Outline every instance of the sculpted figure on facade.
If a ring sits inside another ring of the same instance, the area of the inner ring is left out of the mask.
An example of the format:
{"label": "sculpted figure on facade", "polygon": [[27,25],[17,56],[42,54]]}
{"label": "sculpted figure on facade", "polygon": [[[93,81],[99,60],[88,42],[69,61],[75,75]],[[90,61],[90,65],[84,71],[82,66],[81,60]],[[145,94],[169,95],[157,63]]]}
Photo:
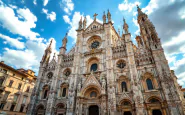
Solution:
{"label": "sculpted figure on facade", "polygon": [[[103,12],[103,23],[99,22],[96,18],[98,18],[98,14],[94,13],[94,19],[92,23],[86,27],[86,19],[85,17],[82,23],[82,17],[79,21],[77,32],[77,42],[73,48],[68,52],[66,52],[67,40],[67,35],[63,38],[58,57],[49,62],[52,51],[51,45],[48,46],[45,51],[41,62],[38,77],[39,80],[36,85],[35,90],[36,94],[33,97],[28,109],[29,110],[28,115],[53,115],[54,112],[57,115],[91,115],[90,112],[94,115],[139,115],[183,115],[183,107],[180,100],[179,93],[179,88],[177,84],[177,79],[174,73],[171,72],[166,60],[160,40],[151,21],[149,20],[147,15],[138,7],[137,8],[138,14],[137,19],[140,29],[140,35],[136,36],[137,45],[132,43],[131,35],[128,30],[128,25],[125,20],[122,25],[125,32],[121,35],[116,30],[111,22],[111,14],[109,10],[106,16]],[[49,78],[48,78],[47,73],[53,73]],[[106,23],[106,18],[107,18],[110,23]],[[49,67],[55,67],[50,70]],[[48,80],[52,82],[46,82]],[[56,106],[58,104],[61,106]]]}

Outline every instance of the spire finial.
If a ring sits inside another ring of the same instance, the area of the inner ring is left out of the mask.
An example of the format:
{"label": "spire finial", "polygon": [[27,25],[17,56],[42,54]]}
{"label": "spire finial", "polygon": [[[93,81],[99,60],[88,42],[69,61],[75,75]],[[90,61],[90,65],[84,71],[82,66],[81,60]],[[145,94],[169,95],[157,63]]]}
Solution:
{"label": "spire finial", "polygon": [[94,20],[96,20],[96,16],[99,15],[95,13],[93,16],[94,18]]}

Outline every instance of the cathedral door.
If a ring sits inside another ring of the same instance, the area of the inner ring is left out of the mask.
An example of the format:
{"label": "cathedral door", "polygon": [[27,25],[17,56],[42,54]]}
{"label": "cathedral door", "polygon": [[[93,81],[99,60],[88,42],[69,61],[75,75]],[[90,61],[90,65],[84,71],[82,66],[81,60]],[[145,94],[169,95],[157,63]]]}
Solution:
{"label": "cathedral door", "polygon": [[123,115],[132,115],[130,111],[125,111]]}
{"label": "cathedral door", "polygon": [[89,115],[99,115],[99,107],[96,105],[92,105],[94,106],[90,106],[89,109]]}
{"label": "cathedral door", "polygon": [[152,115],[162,115],[161,111],[158,109],[152,111]]}

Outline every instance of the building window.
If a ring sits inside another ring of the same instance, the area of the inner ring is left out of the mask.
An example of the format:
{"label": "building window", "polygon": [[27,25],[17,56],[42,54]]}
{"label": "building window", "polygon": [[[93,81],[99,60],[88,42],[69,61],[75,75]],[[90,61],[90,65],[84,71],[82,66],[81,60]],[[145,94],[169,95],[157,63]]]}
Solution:
{"label": "building window", "polygon": [[30,88],[30,86],[27,86],[26,92],[29,92]]}
{"label": "building window", "polygon": [[20,111],[21,112],[23,112],[24,108],[24,106],[21,106]]}
{"label": "building window", "polygon": [[17,93],[16,95],[14,95],[13,103],[14,101],[16,104],[18,97]]}
{"label": "building window", "polygon": [[48,90],[45,90],[44,93],[44,97],[42,98],[46,99],[47,97]]}
{"label": "building window", "polygon": [[126,82],[122,82],[121,84],[122,92],[125,92],[123,91],[127,92],[127,87]]}
{"label": "building window", "polygon": [[69,76],[71,73],[69,69],[67,69],[64,73],[64,75]]}
{"label": "building window", "polygon": [[92,98],[95,98],[97,95],[98,94],[94,91],[93,90],[90,94],[91,99]]}
{"label": "building window", "polygon": [[0,109],[3,110],[5,103],[1,103],[0,105]]}
{"label": "building window", "polygon": [[98,66],[95,62],[93,65],[92,63],[90,70],[92,71],[96,71],[98,67]]}
{"label": "building window", "polygon": [[26,104],[27,98],[25,95],[22,102],[22,104]]}
{"label": "building window", "polygon": [[53,75],[52,71],[51,73],[50,71],[47,75],[48,78],[51,79]]}
{"label": "building window", "polygon": [[184,99],[185,97],[185,91],[184,93]]}
{"label": "building window", "polygon": [[13,111],[15,107],[14,103],[13,105],[11,105],[10,111]]}
{"label": "building window", "polygon": [[5,69],[3,69],[2,72],[6,74],[7,74],[7,70]]}
{"label": "building window", "polygon": [[125,61],[123,60],[121,60],[117,62],[117,67],[121,69],[123,69],[126,65]]}
{"label": "building window", "polygon": [[18,88],[18,90],[20,90],[22,85],[23,84],[19,83]]}
{"label": "building window", "polygon": [[152,90],[153,89],[153,85],[151,79],[148,78],[146,81],[148,89],[148,90]]}
{"label": "building window", "polygon": [[6,101],[8,97],[9,93],[10,92],[5,92],[3,99],[3,101]]}
{"label": "building window", "polygon": [[11,81],[10,81],[8,86],[11,87],[12,87],[13,81],[12,79]]}
{"label": "building window", "polygon": [[65,97],[66,95],[66,88],[63,88],[62,97]]}
{"label": "building window", "polygon": [[0,81],[0,86],[2,86],[4,81],[4,78],[1,78]]}

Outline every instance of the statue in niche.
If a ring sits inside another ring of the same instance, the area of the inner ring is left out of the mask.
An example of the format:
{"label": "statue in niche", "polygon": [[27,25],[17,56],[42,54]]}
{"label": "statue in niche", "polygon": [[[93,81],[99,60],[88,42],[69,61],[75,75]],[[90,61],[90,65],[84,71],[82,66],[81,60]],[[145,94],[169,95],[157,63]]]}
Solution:
{"label": "statue in niche", "polygon": [[102,76],[102,88],[105,89],[106,87],[106,79],[104,73]]}
{"label": "statue in niche", "polygon": [[77,91],[78,90],[79,93],[81,90],[81,82],[79,82],[78,87]]}

